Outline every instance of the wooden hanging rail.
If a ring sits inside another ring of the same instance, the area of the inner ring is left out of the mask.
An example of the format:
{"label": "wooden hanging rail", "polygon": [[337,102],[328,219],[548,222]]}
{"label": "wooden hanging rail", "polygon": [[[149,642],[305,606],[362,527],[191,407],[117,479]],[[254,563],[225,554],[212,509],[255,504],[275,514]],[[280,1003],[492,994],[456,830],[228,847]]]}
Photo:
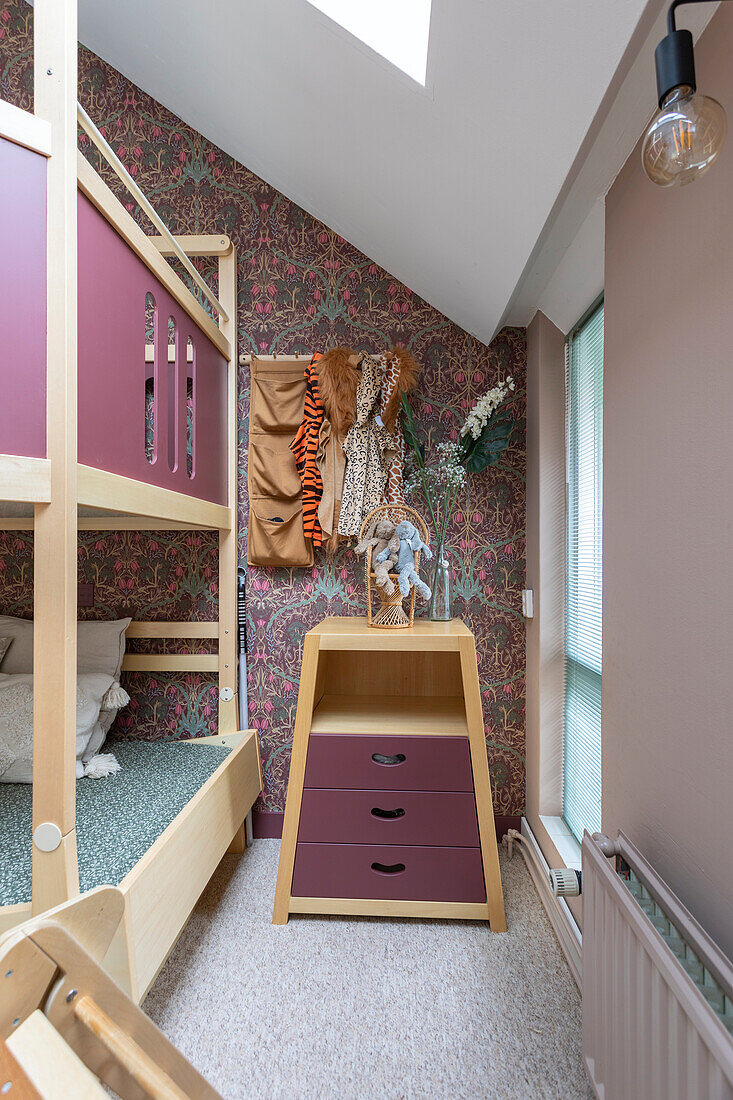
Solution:
{"label": "wooden hanging rail", "polygon": [[291,364],[295,361],[302,361],[306,366],[311,359],[313,354],[312,352],[297,352],[277,354],[259,354],[252,352],[242,353],[239,357],[239,364],[243,366],[251,363],[253,359],[262,362],[270,364],[284,363]]}

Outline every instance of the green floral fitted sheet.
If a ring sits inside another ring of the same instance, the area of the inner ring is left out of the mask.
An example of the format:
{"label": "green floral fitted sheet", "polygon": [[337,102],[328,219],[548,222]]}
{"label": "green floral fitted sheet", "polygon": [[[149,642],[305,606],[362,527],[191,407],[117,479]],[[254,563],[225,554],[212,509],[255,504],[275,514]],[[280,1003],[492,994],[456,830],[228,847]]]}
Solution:
{"label": "green floral fitted sheet", "polygon": [[[77,840],[80,888],[85,891],[101,885],[118,884],[139,860],[232,751],[222,746],[161,742],[113,741],[106,744],[103,750],[113,752],[121,766],[121,771],[107,778],[98,780],[83,778],[77,781]],[[0,787],[0,905],[19,904],[31,901],[32,786],[25,784],[7,784]]]}

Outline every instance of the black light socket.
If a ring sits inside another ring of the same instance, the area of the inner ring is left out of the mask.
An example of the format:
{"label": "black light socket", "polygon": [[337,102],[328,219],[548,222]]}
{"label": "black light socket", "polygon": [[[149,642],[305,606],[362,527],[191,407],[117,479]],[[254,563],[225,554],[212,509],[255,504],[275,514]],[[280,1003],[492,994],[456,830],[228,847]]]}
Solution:
{"label": "black light socket", "polygon": [[655,55],[658,101],[660,107],[671,90],[682,85],[687,85],[694,91],[696,87],[693,40],[691,32],[686,29],[670,32],[661,40],[656,48]]}

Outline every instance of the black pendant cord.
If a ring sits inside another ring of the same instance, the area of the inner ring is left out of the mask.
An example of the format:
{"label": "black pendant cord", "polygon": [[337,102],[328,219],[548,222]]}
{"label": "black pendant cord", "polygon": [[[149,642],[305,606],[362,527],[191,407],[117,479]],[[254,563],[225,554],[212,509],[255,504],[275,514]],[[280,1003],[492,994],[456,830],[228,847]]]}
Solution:
{"label": "black pendant cord", "polygon": [[676,24],[675,12],[678,7],[684,4],[697,3],[705,3],[710,1],[708,0],[673,0],[668,10],[667,17],[667,28],[668,34],[674,33],[677,29]]}

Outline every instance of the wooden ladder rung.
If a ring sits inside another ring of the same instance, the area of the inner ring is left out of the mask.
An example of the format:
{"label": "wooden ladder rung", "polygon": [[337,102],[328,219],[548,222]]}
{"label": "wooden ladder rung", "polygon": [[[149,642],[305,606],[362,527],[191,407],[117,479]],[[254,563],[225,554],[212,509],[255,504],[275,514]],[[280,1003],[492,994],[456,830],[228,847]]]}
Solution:
{"label": "wooden ladder rung", "polygon": [[135,1041],[107,1015],[91,997],[83,995],[73,1009],[75,1017],[102,1043],[112,1056],[140,1086],[152,1100],[192,1100],[153,1060]]}

